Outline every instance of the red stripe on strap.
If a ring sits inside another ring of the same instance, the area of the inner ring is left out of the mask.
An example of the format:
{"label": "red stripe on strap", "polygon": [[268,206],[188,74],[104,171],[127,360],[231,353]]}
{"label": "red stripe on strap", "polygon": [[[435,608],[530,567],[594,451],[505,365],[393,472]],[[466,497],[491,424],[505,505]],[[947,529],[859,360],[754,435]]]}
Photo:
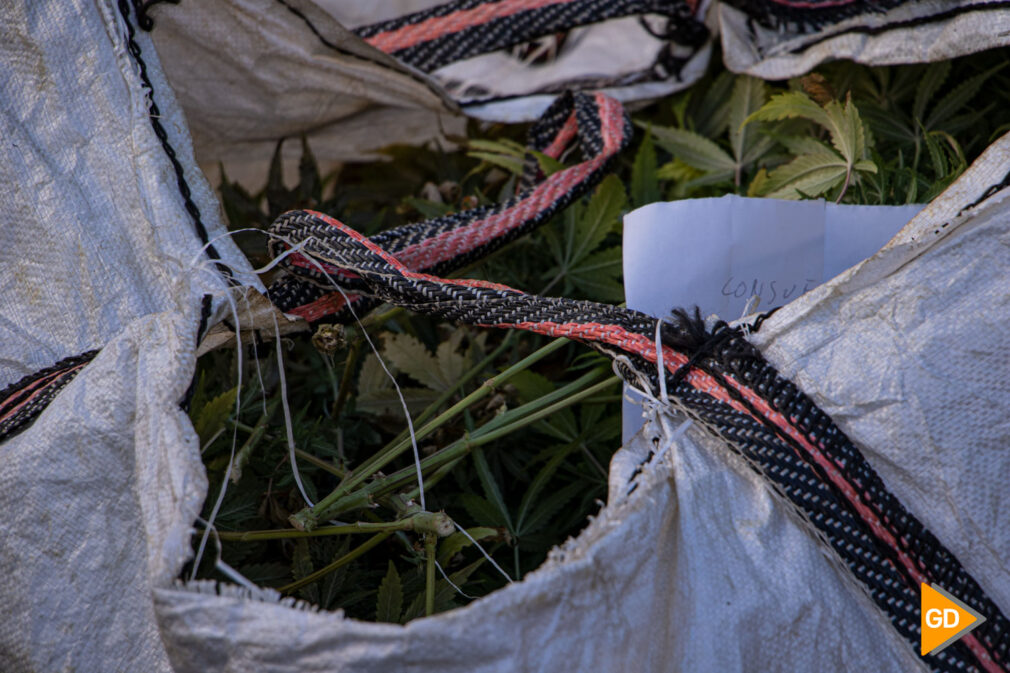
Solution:
{"label": "red stripe on strap", "polygon": [[547,208],[583,181],[619,150],[624,139],[624,121],[623,110],[617,101],[603,94],[596,93],[595,98],[601,121],[601,133],[604,143],[603,149],[597,157],[554,174],[530,193],[527,197],[510,208],[478,221],[443,233],[407,247],[397,253],[397,258],[407,267],[413,269],[429,268],[481,246],[529,220],[537,213]]}
{"label": "red stripe on strap", "polygon": [[468,10],[462,10],[440,17],[432,17],[421,22],[378,34],[364,40],[369,44],[387,53],[392,53],[500,18],[504,18],[525,11],[556,5],[567,4],[583,0],[503,0],[499,2],[490,2]]}

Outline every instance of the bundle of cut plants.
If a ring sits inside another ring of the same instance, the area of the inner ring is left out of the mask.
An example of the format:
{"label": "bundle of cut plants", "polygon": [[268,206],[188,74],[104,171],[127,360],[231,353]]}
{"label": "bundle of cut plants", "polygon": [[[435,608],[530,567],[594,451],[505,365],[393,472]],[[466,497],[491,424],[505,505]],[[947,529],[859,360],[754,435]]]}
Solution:
{"label": "bundle of cut plants", "polygon": [[[6,506],[3,597],[21,617],[0,628],[2,670],[302,671],[307,670],[763,670],[1002,671],[1010,665],[1010,542],[1001,519],[1010,391],[997,374],[1005,362],[1007,197],[1010,174],[1005,53],[1010,13],[997,3],[695,3],[474,1],[370,8],[303,1],[229,0],[208,4],[108,1],[73,6],[49,1],[0,9],[11,58],[0,121],[8,147],[0,373],[1,500]],[[629,280],[641,263],[623,227],[665,200],[698,205],[696,229],[724,227],[703,205],[719,198],[744,229],[753,205],[824,200],[863,214],[862,206],[925,205],[889,242],[783,296],[743,281],[739,308],[719,316],[694,308],[706,291],[685,270],[749,265],[794,266],[792,241],[774,237],[750,248],[735,234],[711,247],[677,221],[682,241],[660,230],[646,246],[672,251],[651,290],[685,297],[656,310],[633,301]],[[943,640],[924,617],[924,586],[975,620]]]}

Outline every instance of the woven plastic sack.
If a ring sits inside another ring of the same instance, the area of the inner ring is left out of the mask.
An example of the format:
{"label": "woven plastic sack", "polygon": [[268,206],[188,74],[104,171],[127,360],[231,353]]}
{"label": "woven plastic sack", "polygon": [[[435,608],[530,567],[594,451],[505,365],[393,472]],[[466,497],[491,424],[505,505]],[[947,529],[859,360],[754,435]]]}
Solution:
{"label": "woven plastic sack", "polygon": [[[720,36],[724,60],[731,70],[774,80],[801,75],[826,60],[845,58],[872,65],[936,61],[1008,44],[1010,12],[1005,3],[985,0],[842,0],[797,2],[778,0],[489,0],[351,2],[336,0],[225,0],[175,3],[156,0],[142,4],[141,23],[150,30],[165,70],[190,123],[199,161],[209,171],[224,161],[231,177],[262,174],[278,140],[305,134],[320,161],[357,159],[393,142],[446,142],[445,136],[461,136],[463,114],[489,120],[528,121],[538,118],[560,91],[599,90],[623,102],[648,101],[688,87],[704,73],[709,61],[713,36]],[[289,159],[298,160],[293,142]]]}
{"label": "woven plastic sack", "polygon": [[[97,670],[194,671],[637,669],[796,670],[839,667],[902,671],[921,669],[921,662],[841,568],[757,477],[696,425],[683,432],[680,418],[659,399],[648,427],[613,460],[609,504],[578,538],[565,544],[529,578],[458,611],[401,626],[360,623],[279,600],[273,592],[173,582],[190,552],[190,532],[207,490],[195,433],[179,405],[192,379],[198,338],[208,326],[243,305],[241,287],[264,290],[224,233],[210,189],[195,166],[185,125],[148,36],[131,26],[127,3],[20,3],[0,9],[4,209],[0,269],[0,385],[100,348],[30,426],[1,445],[0,506],[5,513],[0,539],[0,598],[15,617],[0,624],[0,670],[16,671]],[[1006,365],[1007,284],[999,256],[1007,241],[1006,178],[1010,141],[1004,138],[876,257],[782,310],[754,337],[772,362],[794,379],[856,439],[891,487],[953,550],[998,605],[1007,606],[1008,528],[1000,518],[998,474],[1006,474],[1008,391],[998,375]]]}

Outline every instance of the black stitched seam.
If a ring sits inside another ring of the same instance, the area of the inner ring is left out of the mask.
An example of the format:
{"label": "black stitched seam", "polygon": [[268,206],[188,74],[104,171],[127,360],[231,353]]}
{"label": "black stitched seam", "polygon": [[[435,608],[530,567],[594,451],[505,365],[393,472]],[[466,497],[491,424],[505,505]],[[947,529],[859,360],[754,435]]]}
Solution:
{"label": "black stitched seam", "polygon": [[209,242],[209,237],[198,207],[192,199],[192,194],[180,162],[174,149],[169,142],[167,132],[160,120],[160,110],[155,102],[153,86],[147,73],[146,64],[141,57],[141,50],[135,39],[136,34],[130,16],[130,3],[126,0],[119,0],[118,6],[127,29],[127,48],[138,67],[142,84],[148,91],[148,109],[150,122],[176,174],[179,192],[183,199],[185,209],[193,221],[197,235],[205,247],[207,256],[214,260],[219,273],[232,285],[237,285],[230,268],[220,261],[221,257],[214,245]]}

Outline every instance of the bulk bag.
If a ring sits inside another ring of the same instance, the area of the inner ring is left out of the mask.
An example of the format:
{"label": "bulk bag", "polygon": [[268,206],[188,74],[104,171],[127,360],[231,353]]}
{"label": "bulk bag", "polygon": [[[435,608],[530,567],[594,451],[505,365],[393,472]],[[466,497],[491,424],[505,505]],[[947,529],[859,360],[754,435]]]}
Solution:
{"label": "bulk bag", "polygon": [[[1000,670],[1006,668],[1007,533],[999,518],[997,475],[1005,473],[1007,394],[996,373],[1005,361],[1006,282],[998,255],[1006,240],[1007,138],[1002,139],[876,256],[777,312],[754,334],[681,316],[666,324],[624,309],[527,295],[494,284],[445,281],[437,277],[462,255],[495,247],[526,223],[518,209],[547,213],[588,188],[628,140],[628,125],[615,101],[598,93],[562,96],[534,128],[531,143],[551,153],[578,139],[584,161],[546,180],[532,169],[517,200],[455,220],[428,222],[368,239],[317,213],[283,215],[272,230],[300,249],[283,260],[290,275],[272,295],[288,311],[325,299],[327,282],[352,269],[365,302],[384,300],[463,322],[568,335],[612,355],[619,373],[651,396],[650,423],[612,462],[610,503],[583,532],[526,579],[462,609],[402,626],[360,623],[310,609],[267,590],[174,581],[190,553],[190,532],[208,488],[195,432],[180,406],[192,379],[198,342],[210,326],[243,307],[249,292],[266,290],[226,235],[149,34],[137,29],[138,11],[124,2],[20,3],[3,8],[4,199],[0,423],[3,523],[0,596],[18,617],[0,626],[0,665],[4,670],[135,669],[158,671],[270,670],[502,670],[570,667],[663,669],[720,666],[740,670],[789,670],[845,664],[887,670]],[[937,582],[984,614],[988,622],[938,657],[918,659],[911,586],[919,578]],[[457,242],[456,232],[478,235],[475,248]],[[327,299],[313,306],[324,314],[343,308]]]}

